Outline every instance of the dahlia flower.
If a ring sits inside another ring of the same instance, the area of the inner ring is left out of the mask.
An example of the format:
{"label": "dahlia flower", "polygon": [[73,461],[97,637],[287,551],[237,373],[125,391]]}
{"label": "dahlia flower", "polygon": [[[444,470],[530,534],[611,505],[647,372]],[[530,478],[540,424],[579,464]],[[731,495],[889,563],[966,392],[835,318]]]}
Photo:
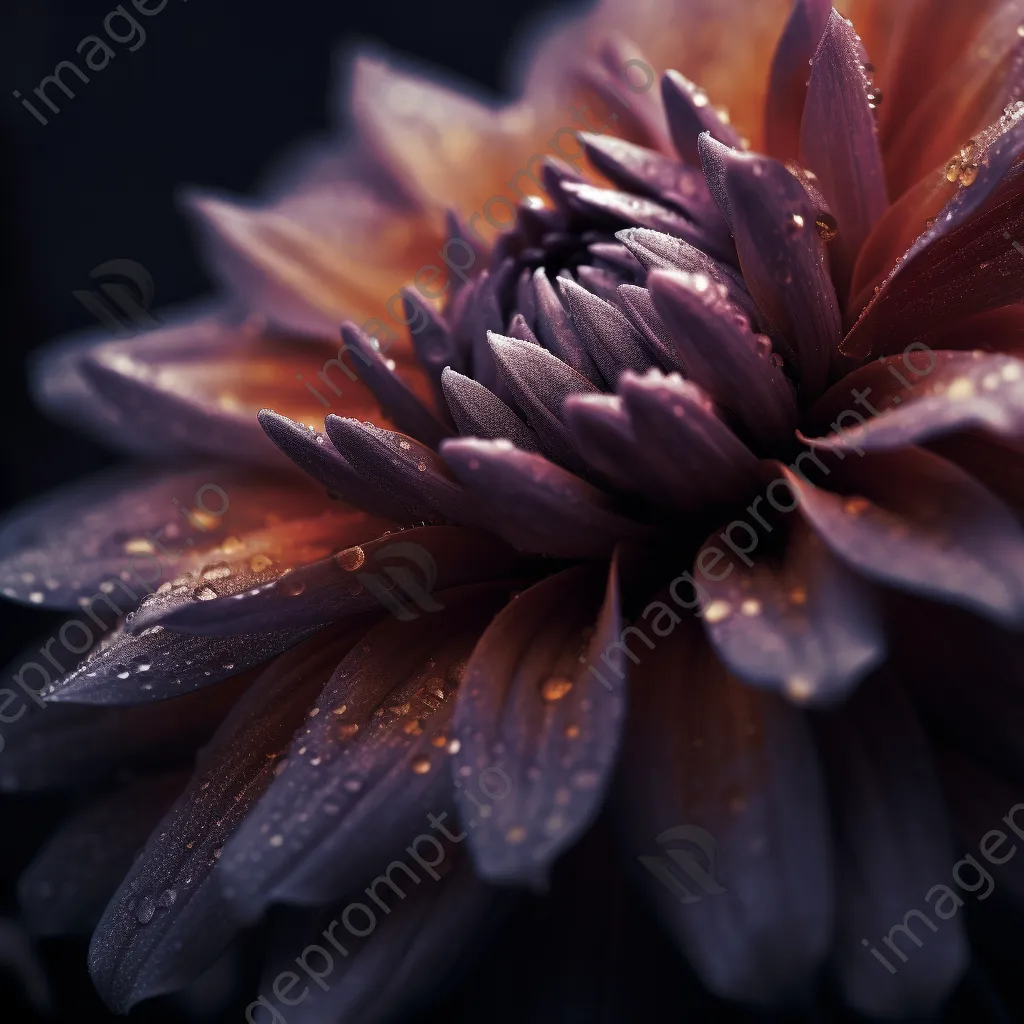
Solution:
{"label": "dahlia flower", "polygon": [[250,1021],[374,1020],[421,1000],[474,950],[475,936],[522,893],[560,891],[559,861],[614,838],[628,876],[702,986],[719,998],[783,1013],[823,997],[877,1018],[923,1015],[942,1007],[971,960],[965,920],[991,892],[1024,898],[1023,860],[1001,852],[1024,835],[1016,733],[1022,720],[1017,654],[1024,615],[1024,362],[1017,357],[1024,317],[1024,90],[1020,3],[851,0],[841,14],[820,0],[663,0],[606,4],[541,44],[517,102],[494,108],[365,56],[353,64],[353,136],[294,161],[271,199],[254,205],[200,193],[189,199],[230,298],[132,340],[65,342],[39,362],[37,392],[51,411],[146,459],[17,511],[5,525],[0,584],[10,599],[81,613],[15,673],[31,708],[6,695],[0,780],[8,791],[69,785],[89,797],[21,880],[25,915],[45,935],[94,927],[89,966],[102,997],[117,1011],[188,984],[232,945],[266,956],[264,981],[247,1008]]}

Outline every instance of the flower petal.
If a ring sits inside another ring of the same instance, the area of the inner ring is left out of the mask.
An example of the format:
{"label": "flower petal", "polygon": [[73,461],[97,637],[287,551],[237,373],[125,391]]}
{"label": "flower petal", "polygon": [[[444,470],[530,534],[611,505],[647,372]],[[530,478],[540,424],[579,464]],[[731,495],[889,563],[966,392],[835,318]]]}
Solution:
{"label": "flower petal", "polygon": [[718,141],[732,148],[741,148],[741,140],[739,135],[711,104],[706,92],[675,70],[668,70],[661,78],[661,91],[673,144],[682,161],[691,165],[701,166],[697,146],[699,136],[707,131]]}
{"label": "flower petal", "polygon": [[[715,648],[730,671],[749,683],[780,692],[798,704],[834,702],[845,698],[861,679],[884,658],[886,647],[873,595],[868,587],[831,554],[806,525],[798,522],[792,526],[781,555],[760,555],[750,566],[730,562],[728,569],[712,575],[702,571],[699,585],[704,626]],[[705,556],[717,552],[712,567],[724,553],[713,543],[721,538],[717,534],[707,541],[695,561],[699,568]]]}
{"label": "flower petal", "polygon": [[470,436],[487,439],[508,438],[519,448],[529,451],[538,451],[541,443],[531,429],[524,424],[514,412],[483,385],[446,367],[442,377],[442,383],[449,408],[462,436]]}
{"label": "flower petal", "polygon": [[[923,883],[946,878],[954,861],[943,800],[924,733],[909,702],[893,678],[880,675],[865,683],[841,710],[818,720],[821,753],[829,780],[837,834],[837,935],[834,963],[846,1001],[866,1016],[893,1018],[927,1016],[937,1011],[966,968],[970,953],[962,920],[931,921],[930,910],[950,900],[933,894],[944,886],[933,886],[924,897],[924,922],[920,919]],[[878,934],[889,969],[866,949]],[[899,934],[906,924],[915,944]]]}
{"label": "flower petal", "polygon": [[153,830],[188,782],[188,774],[174,773],[139,780],[125,788],[88,804],[69,818],[36,856],[18,880],[19,902],[34,934],[48,936],[91,933],[110,899]]}
{"label": "flower petal", "polygon": [[196,977],[213,962],[243,923],[233,912],[213,873],[225,842],[273,780],[278,755],[305,718],[310,703],[337,662],[358,639],[358,634],[315,638],[269,667],[231,714],[201,756],[189,786],[161,822],[112,899],[94,935],[89,954],[90,972],[101,995],[112,1009],[123,1013],[141,1000],[171,991]]}
{"label": "flower petal", "polygon": [[1010,626],[1024,622],[1024,533],[1006,506],[950,462],[917,448],[898,452],[867,455],[853,464],[845,463],[833,483],[841,486],[848,497],[826,492],[783,470],[803,516],[832,551],[858,572],[895,588],[961,605]]}
{"label": "flower petal", "polygon": [[441,453],[464,485],[484,503],[491,529],[520,550],[556,557],[577,558],[599,557],[610,553],[619,540],[644,536],[649,529],[616,514],[607,495],[538,455],[521,451],[506,441],[484,441],[461,438],[444,442]]}
{"label": "flower petal", "polygon": [[[611,650],[621,631],[617,573],[613,565],[597,627],[587,642],[600,602],[602,570],[573,568],[531,587],[503,610],[483,634],[469,661],[452,725],[460,746],[451,760],[461,819],[469,829],[469,845],[477,871],[487,880],[509,884],[544,885],[554,860],[587,828],[597,813],[615,759],[625,707],[623,653],[615,650],[600,668],[618,677],[614,685],[583,667]],[[465,788],[465,780],[477,774],[488,801],[483,807]]]}
{"label": "flower petal", "polygon": [[779,160],[797,160],[799,156],[800,130],[808,88],[808,71],[823,36],[831,11],[829,0],[795,0],[790,16],[778,45],[772,65],[766,111],[765,132],[767,154]]}
{"label": "flower petal", "polygon": [[690,379],[706,391],[758,448],[768,447],[790,435],[795,421],[795,398],[792,386],[775,363],[767,340],[754,335],[744,315],[729,302],[727,290],[703,275],[658,270],[650,273],[648,285],[655,304],[679,352]]}
{"label": "flower petal", "polygon": [[[950,433],[977,429],[1004,439],[1024,437],[1024,361],[1008,356],[978,352],[932,352],[910,353],[904,360],[893,357],[868,364],[841,381],[816,404],[811,415],[817,423],[828,424],[830,414],[840,426],[834,433],[805,441],[812,447],[834,451],[885,451],[923,443]],[[847,431],[841,402],[848,411],[851,394],[866,402],[868,394],[875,396],[866,404],[873,416]]]}
{"label": "flower petal", "polygon": [[544,269],[539,267],[534,273],[533,282],[537,316],[536,333],[541,343],[562,361],[574,369],[596,386],[600,387],[603,382],[600,372],[590,354],[587,346],[574,327],[568,312],[562,304]]}
{"label": "flower petal", "polygon": [[869,83],[863,68],[864,54],[855,31],[836,11],[832,12],[814,57],[800,134],[801,164],[817,175],[821,189],[838,223],[838,235],[831,246],[841,292],[846,293],[860,247],[889,205],[883,165],[869,93]]}
{"label": "flower petal", "polygon": [[744,276],[774,340],[785,346],[803,387],[811,393],[818,393],[826,382],[831,359],[839,341],[841,326],[840,312],[813,209],[805,189],[787,169],[775,161],[755,156],[731,157],[726,166],[725,182],[733,212],[736,243]]}
{"label": "flower petal", "polygon": [[545,349],[529,343],[488,332],[488,341],[502,377],[532,429],[536,434],[547,457],[577,473],[585,468],[573,445],[562,411],[563,403],[571,395],[596,393],[595,389],[588,380]]}
{"label": "flower petal", "polygon": [[696,623],[686,615],[670,634],[646,644],[632,643],[641,662],[631,671],[631,715],[623,768],[622,812],[634,850],[650,873],[646,886],[662,918],[706,986],[722,997],[760,1005],[784,1005],[811,982],[830,948],[833,920],[832,853],[823,780],[805,715],[772,693],[749,688],[727,673],[710,650]]}
{"label": "flower petal", "polygon": [[346,346],[358,356],[357,370],[361,378],[377,398],[381,406],[390,416],[397,428],[435,449],[442,439],[451,435],[451,430],[441,422],[386,361],[372,341],[354,323],[346,322],[341,326],[341,334]]}
{"label": "flower petal", "polygon": [[446,607],[435,615],[404,622],[387,620],[377,627],[336,667],[288,749],[286,765],[226,847],[220,868],[225,893],[236,913],[253,920],[271,900],[316,904],[341,897],[353,883],[384,866],[423,822],[427,810],[445,810],[451,802],[451,783],[444,763],[449,756],[447,736],[456,690],[473,646],[493,614],[508,600],[508,586],[465,587],[449,596]]}

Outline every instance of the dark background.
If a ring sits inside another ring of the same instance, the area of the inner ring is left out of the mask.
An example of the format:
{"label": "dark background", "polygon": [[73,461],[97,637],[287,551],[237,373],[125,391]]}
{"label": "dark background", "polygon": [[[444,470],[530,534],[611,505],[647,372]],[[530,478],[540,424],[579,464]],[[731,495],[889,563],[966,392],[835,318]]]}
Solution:
{"label": "dark background", "polygon": [[[25,384],[25,355],[52,337],[98,324],[71,292],[90,286],[89,270],[117,257],[140,262],[155,278],[156,309],[211,292],[213,286],[200,264],[189,225],[175,206],[178,185],[195,184],[251,195],[264,170],[291,145],[330,127],[332,58],[338,46],[374,40],[496,90],[507,82],[506,59],[517,33],[550,4],[542,0],[521,0],[514,5],[452,0],[431,4],[389,0],[354,5],[332,0],[173,0],[155,17],[141,18],[148,39],[135,53],[113,43],[117,56],[85,86],[69,76],[76,94],[44,128],[10,95],[16,88],[26,96],[61,60],[77,59],[75,47],[85,35],[100,34],[113,0],[3,0],[0,107],[3,275],[0,388],[5,434],[0,449],[0,509],[109,463],[111,455],[33,410]],[[552,930],[541,908],[533,907],[467,991],[444,1007],[437,1019],[485,1021],[690,1019],[724,1021],[743,1017],[707,1001],[691,1015],[665,979],[678,973],[678,962],[656,938],[637,938],[642,929],[603,864],[591,862],[586,851],[574,853],[560,871],[573,877],[570,931]],[[48,811],[59,812],[58,803],[3,799],[0,805],[0,915],[13,912],[10,885],[48,829]],[[88,983],[81,945],[57,943],[44,950],[57,980],[59,1021],[108,1021]],[[5,604],[0,629],[0,664],[16,656],[28,637],[46,631],[46,616]],[[972,976],[947,1020],[1001,1021],[986,980]],[[597,951],[587,927],[588,912],[621,920],[622,945]],[[632,973],[632,995],[609,996],[594,982],[631,959],[645,965]],[[36,1019],[0,981],[0,1021],[16,1024]],[[992,969],[1004,997],[1013,987],[1013,969],[992,948]],[[537,1005],[554,1005],[569,997],[584,1015],[537,1015]],[[156,1022],[175,1019],[167,1005],[144,1006],[132,1019]],[[836,1011],[822,1010],[814,1021],[845,1020]]]}

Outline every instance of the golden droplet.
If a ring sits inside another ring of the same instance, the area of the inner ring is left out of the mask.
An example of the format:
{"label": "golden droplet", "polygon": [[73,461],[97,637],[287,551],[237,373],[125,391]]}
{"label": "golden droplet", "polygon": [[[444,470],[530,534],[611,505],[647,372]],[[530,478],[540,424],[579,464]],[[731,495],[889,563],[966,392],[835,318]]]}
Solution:
{"label": "golden droplet", "polygon": [[956,183],[959,179],[961,172],[961,162],[959,158],[953,158],[947,165],[945,169],[945,176],[947,181],[951,183]]}
{"label": "golden droplet", "polygon": [[786,680],[785,687],[787,695],[793,700],[800,702],[807,700],[813,694],[814,690],[812,683],[806,677],[798,676],[791,676]]}
{"label": "golden droplet", "polygon": [[509,843],[516,844],[521,843],[526,837],[526,829],[521,826],[515,826],[510,828],[506,834],[506,838]]}
{"label": "golden droplet", "polygon": [[444,734],[440,734],[432,738],[431,743],[437,748],[441,748],[445,746],[448,741],[446,736]]}
{"label": "golden droplet", "polygon": [[575,739],[579,737],[581,731],[578,725],[572,724],[565,728],[564,735],[569,739]]}
{"label": "golden droplet", "polygon": [[153,554],[155,550],[154,546],[149,540],[142,538],[134,538],[125,543],[124,548],[125,553],[130,555],[137,554]]}
{"label": "golden droplet", "polygon": [[953,381],[949,386],[946,393],[948,398],[952,401],[962,401],[973,397],[975,393],[975,388],[973,382],[964,376]]}
{"label": "golden droplet", "polygon": [[843,511],[850,515],[855,516],[859,515],[870,507],[870,502],[866,499],[862,497],[853,497],[845,501],[843,505]]}
{"label": "golden droplet", "polygon": [[823,213],[817,217],[815,222],[821,239],[826,243],[831,243],[838,236],[838,223],[832,215],[827,213]]}
{"label": "golden droplet", "polygon": [[964,164],[961,169],[959,177],[959,183],[965,187],[969,187],[974,184],[978,177],[980,170],[979,165],[971,163],[972,164]]}
{"label": "golden droplet", "polygon": [[231,536],[224,540],[221,546],[221,550],[226,554],[235,554],[242,550],[244,546],[237,537]]}
{"label": "golden droplet", "polygon": [[541,694],[544,700],[548,702],[554,702],[559,700],[572,691],[574,685],[572,681],[564,677],[552,677],[545,681],[541,688]]}
{"label": "golden droplet", "polygon": [[344,715],[347,710],[347,704],[342,704],[332,710],[332,714],[339,716]]}
{"label": "golden droplet", "polygon": [[359,546],[355,546],[343,550],[335,555],[335,560],[339,567],[346,571],[352,572],[360,568],[363,564],[365,560],[365,551]]}
{"label": "golden droplet", "polygon": [[720,600],[714,600],[707,608],[704,616],[707,621],[713,624],[720,622],[727,618],[732,612],[731,605],[727,602]]}
{"label": "golden droplet", "polygon": [[422,722],[418,719],[412,719],[403,724],[403,732],[408,735],[420,735],[424,732]]}
{"label": "golden droplet", "polygon": [[253,572],[258,573],[263,572],[274,564],[270,558],[262,554],[257,554],[250,561],[250,567]]}
{"label": "golden droplet", "polygon": [[751,598],[743,601],[740,607],[740,611],[744,616],[751,617],[759,615],[762,610],[762,605],[759,600]]}
{"label": "golden droplet", "polygon": [[337,737],[341,740],[348,740],[357,734],[359,730],[359,726],[356,722],[339,726],[336,732]]}
{"label": "golden droplet", "polygon": [[419,775],[423,775],[429,772],[431,767],[430,759],[425,755],[419,755],[412,760],[411,765],[413,772]]}
{"label": "golden droplet", "polygon": [[807,599],[807,590],[802,586],[797,586],[790,590],[788,596],[790,602],[794,605],[800,606],[806,603]]}

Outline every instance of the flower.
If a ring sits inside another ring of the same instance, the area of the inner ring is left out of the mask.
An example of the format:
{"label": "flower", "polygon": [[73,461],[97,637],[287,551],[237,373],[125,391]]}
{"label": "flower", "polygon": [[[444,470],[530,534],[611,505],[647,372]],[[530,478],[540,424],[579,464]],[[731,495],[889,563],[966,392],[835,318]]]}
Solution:
{"label": "flower", "polygon": [[[82,835],[108,828],[128,851],[125,820],[145,805],[149,840],[110,900],[94,935],[89,964],[102,995],[117,1010],[187,983],[275,903],[308,906],[296,939],[303,970],[332,913],[367,945],[287,1019],[342,1019],[416,997],[493,911],[498,886],[541,887],[603,812],[634,859],[670,835],[710,835],[718,864],[674,857],[705,879],[703,896],[640,880],[702,984],[723,998],[775,1009],[805,1000],[823,974],[853,1009],[883,1018],[932,1012],[949,996],[969,961],[960,895],[944,883],[955,860],[951,828],[971,837],[1001,820],[1019,837],[1012,789],[1024,565],[1020,478],[1024,367],[1016,352],[1024,284],[1014,243],[1024,220],[1018,14],[1011,4],[966,5],[937,24],[930,4],[852,4],[853,24],[818,0],[798,0],[783,24],[777,4],[609,6],[544,46],[521,103],[494,112],[369,62],[358,66],[352,97],[365,148],[317,155],[273,204],[250,208],[203,196],[195,199],[237,307],[125,342],[63,347],[45,363],[40,390],[51,406],[148,455],[216,458],[209,466],[94,482],[25,511],[7,527],[3,582],[12,598],[72,609],[108,581],[143,578],[129,556],[172,559],[179,568],[44,694],[53,707],[24,718],[3,756],[8,788],[95,780],[130,766],[140,776],[71,823],[22,883],[27,909],[50,930],[89,918],[98,889],[85,883],[56,910],[43,894]],[[525,198],[508,230],[482,240],[464,218],[488,203],[489,168],[548,134],[563,104],[583,97],[595,122],[582,139],[590,165],[544,164],[545,201]],[[655,98],[625,72],[671,60],[678,41],[684,72],[707,72],[708,92],[670,68]],[[377,309],[400,276],[412,342],[390,338]],[[392,876],[412,858],[432,880],[408,902]],[[168,508],[175,501],[193,535],[168,552]],[[417,269],[446,277],[439,307],[425,300]],[[212,731],[187,782],[152,771],[180,767]],[[331,388],[344,415],[323,414],[314,379]],[[342,352],[311,340],[342,322]],[[429,263],[457,239],[465,262]]]}

